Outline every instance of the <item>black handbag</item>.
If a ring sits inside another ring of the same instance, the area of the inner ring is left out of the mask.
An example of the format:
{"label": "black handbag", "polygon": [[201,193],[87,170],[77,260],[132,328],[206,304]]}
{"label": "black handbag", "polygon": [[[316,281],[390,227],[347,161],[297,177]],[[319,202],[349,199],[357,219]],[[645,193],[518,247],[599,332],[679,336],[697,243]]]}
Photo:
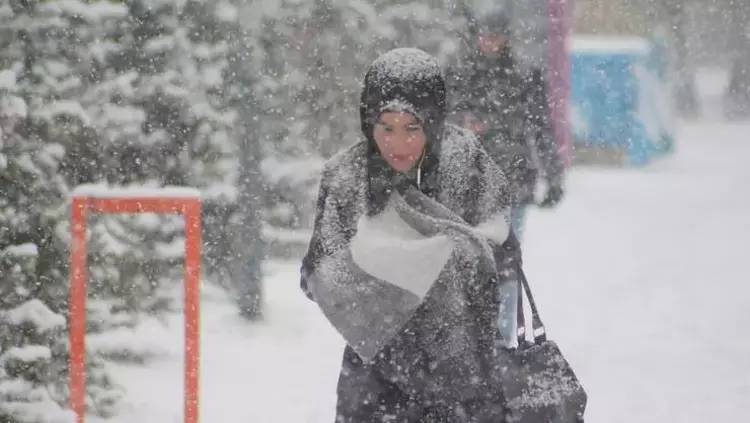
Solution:
{"label": "black handbag", "polygon": [[546,338],[545,330],[523,271],[519,267],[518,274],[529,302],[533,317],[532,323],[533,342],[526,341],[521,291],[518,296],[518,329],[519,346],[514,349],[502,349],[498,351],[497,370],[496,375],[499,379],[499,387],[504,397],[506,412],[506,422],[511,423],[582,423],[587,400],[587,395],[578,379],[556,344]]}

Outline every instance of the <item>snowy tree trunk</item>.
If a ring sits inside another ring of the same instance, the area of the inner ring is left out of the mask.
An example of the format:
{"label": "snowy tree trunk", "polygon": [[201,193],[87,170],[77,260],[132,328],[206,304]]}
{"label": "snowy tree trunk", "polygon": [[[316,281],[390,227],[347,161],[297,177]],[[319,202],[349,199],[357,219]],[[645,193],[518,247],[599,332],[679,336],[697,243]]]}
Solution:
{"label": "snowy tree trunk", "polygon": [[[84,174],[73,169],[75,165],[89,169],[101,161],[78,153],[75,147],[84,144],[92,145],[96,116],[89,107],[92,96],[101,107],[110,99],[102,93],[96,68],[101,64],[95,52],[109,25],[125,16],[126,10],[120,4],[98,9],[94,3],[30,0],[0,3],[0,184],[2,188],[0,222],[0,422],[45,423],[62,419],[67,413],[63,409],[67,401],[67,348],[65,312],[67,304],[67,230],[69,186]],[[87,394],[91,402],[89,412],[105,417],[116,410],[117,393],[98,356],[92,353],[87,359],[89,372]]]}
{"label": "snowy tree trunk", "polygon": [[239,148],[239,172],[237,184],[238,193],[236,217],[226,234],[232,238],[231,243],[232,247],[229,265],[229,282],[236,296],[241,315],[250,319],[260,318],[262,311],[262,264],[265,254],[266,247],[262,234],[262,213],[265,206],[264,180],[260,167],[262,156],[262,147],[258,129],[259,121],[258,103],[253,89],[252,70],[249,62],[251,55],[249,43],[245,42],[244,31],[238,30],[232,35],[232,54],[230,60],[230,80],[226,82],[234,88],[233,98],[238,110],[237,129],[234,136]]}
{"label": "snowy tree trunk", "polygon": [[261,267],[265,253],[265,245],[262,235],[262,209],[264,202],[263,178],[259,168],[260,158],[260,147],[251,119],[252,111],[240,109],[240,133],[236,136],[240,146],[240,171],[238,185],[238,219],[236,230],[228,232],[234,237],[234,254],[231,259],[230,269],[231,281],[236,291],[241,314],[248,318],[256,318],[261,315],[262,299],[262,276]]}

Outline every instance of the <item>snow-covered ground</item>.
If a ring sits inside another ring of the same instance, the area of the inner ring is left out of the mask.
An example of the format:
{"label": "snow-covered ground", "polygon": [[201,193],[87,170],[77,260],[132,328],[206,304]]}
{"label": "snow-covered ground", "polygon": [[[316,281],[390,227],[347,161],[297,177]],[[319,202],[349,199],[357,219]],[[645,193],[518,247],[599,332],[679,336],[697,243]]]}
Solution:
{"label": "snow-covered ground", "polygon": [[[334,391],[343,343],[318,310],[300,291],[297,263],[276,263],[267,265],[266,292],[266,307],[264,321],[250,325],[238,315],[236,307],[222,290],[208,284],[204,286],[202,303],[201,422],[269,422],[331,422],[335,405]],[[177,315],[169,319],[169,326],[151,325],[145,337],[158,340],[161,354],[146,367],[129,365],[112,367],[113,375],[126,385],[127,397],[120,414],[109,422],[126,423],[182,423],[182,365],[182,318]]]}
{"label": "snow-covered ground", "polygon": [[681,126],[681,141],[675,156],[640,170],[575,169],[570,178],[570,195],[557,211],[531,213],[525,255],[530,279],[534,282],[551,337],[558,340],[585,384],[591,399],[587,415],[590,422],[684,422],[739,421],[750,416],[750,338],[746,329],[750,323],[750,277],[747,266],[750,259],[750,169],[746,161],[750,154],[750,125],[697,124]]}
{"label": "snow-covered ground", "polygon": [[[556,211],[531,211],[524,241],[526,268],[551,338],[558,342],[589,392],[588,423],[741,421],[750,415],[750,175],[750,124],[727,124],[708,112],[704,121],[680,124],[676,152],[642,169],[576,168],[570,172],[567,198]],[[335,403],[335,386],[343,343],[314,305],[298,291],[297,263],[275,262],[267,265],[265,321],[257,324],[245,324],[223,292],[208,285],[204,286],[203,311],[201,421],[215,423],[332,422]],[[152,324],[140,336],[161,347],[164,354],[152,360],[147,367],[127,366],[113,368],[116,375],[128,392],[120,415],[111,422],[174,423],[182,420],[182,333],[180,316],[172,316],[167,327]],[[710,106],[716,78],[711,74],[704,85]]]}

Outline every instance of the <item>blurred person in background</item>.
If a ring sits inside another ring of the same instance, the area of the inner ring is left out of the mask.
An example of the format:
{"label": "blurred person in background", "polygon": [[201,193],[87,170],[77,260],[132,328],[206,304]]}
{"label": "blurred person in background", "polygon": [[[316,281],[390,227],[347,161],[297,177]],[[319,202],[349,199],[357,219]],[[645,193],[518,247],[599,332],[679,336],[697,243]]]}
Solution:
{"label": "blurred person in background", "polygon": [[670,60],[672,61],[674,100],[677,111],[683,116],[691,118],[696,117],[700,114],[700,105],[695,82],[696,70],[689,52],[687,3],[683,0],[665,0],[661,5],[668,18],[667,25],[669,34],[672,39],[671,45],[672,49]]}
{"label": "blurred person in background", "polygon": [[526,207],[535,202],[535,194],[539,176],[543,177],[545,189],[543,198],[539,204],[543,207],[555,207],[563,197],[564,165],[560,157],[549,120],[546,91],[541,69],[521,70],[514,60],[510,44],[510,18],[505,11],[499,9],[484,13],[480,16],[470,16],[466,50],[446,71],[451,101],[450,105],[451,115],[454,121],[475,133],[486,150],[506,175],[512,188],[512,204],[511,219],[513,229],[520,240],[523,230]]}

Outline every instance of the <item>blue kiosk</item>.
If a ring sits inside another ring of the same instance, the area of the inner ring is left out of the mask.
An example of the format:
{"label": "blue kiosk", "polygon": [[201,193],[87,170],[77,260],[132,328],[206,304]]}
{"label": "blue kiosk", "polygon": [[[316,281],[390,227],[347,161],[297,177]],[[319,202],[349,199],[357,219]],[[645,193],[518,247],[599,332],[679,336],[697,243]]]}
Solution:
{"label": "blue kiosk", "polygon": [[575,36],[570,39],[571,79],[570,118],[574,140],[574,151],[614,151],[624,164],[634,166],[646,165],[654,156],[670,151],[673,145],[673,133],[669,89],[663,52],[654,44],[644,38],[628,37]]}

